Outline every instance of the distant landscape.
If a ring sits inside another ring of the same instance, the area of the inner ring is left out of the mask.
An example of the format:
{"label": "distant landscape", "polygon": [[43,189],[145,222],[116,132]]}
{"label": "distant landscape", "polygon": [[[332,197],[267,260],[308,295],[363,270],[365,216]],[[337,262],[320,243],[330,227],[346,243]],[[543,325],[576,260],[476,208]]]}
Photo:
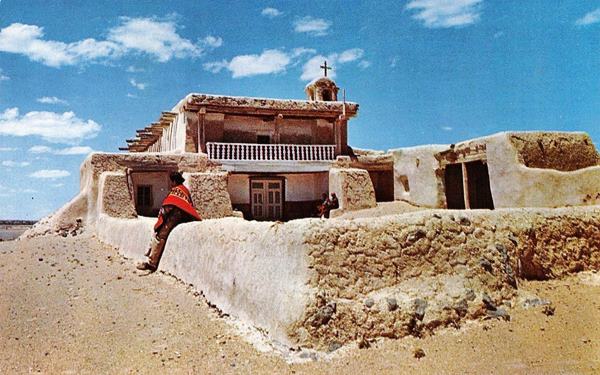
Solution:
{"label": "distant landscape", "polygon": [[24,232],[37,222],[36,221],[26,220],[0,220],[0,241],[8,241],[13,240],[18,237]]}

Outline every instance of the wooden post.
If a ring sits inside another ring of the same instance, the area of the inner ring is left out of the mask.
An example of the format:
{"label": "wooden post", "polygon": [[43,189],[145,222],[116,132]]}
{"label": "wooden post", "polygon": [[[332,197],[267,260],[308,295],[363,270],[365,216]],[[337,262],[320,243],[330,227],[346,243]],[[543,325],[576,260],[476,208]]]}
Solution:
{"label": "wooden post", "polygon": [[200,108],[198,112],[198,127],[197,144],[197,148],[196,148],[198,153],[205,153],[207,152],[206,148],[205,129],[205,119],[206,109],[204,108]]}
{"label": "wooden post", "polygon": [[470,209],[469,193],[468,184],[468,179],[467,172],[466,163],[461,163],[462,170],[463,186],[463,192],[465,207],[465,209]]}

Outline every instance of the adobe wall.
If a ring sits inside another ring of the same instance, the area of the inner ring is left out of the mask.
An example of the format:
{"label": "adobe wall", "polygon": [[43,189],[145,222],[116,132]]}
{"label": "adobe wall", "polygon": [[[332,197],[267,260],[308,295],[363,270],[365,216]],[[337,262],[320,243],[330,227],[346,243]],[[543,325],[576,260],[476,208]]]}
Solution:
{"label": "adobe wall", "polygon": [[[507,318],[521,278],[542,279],[559,277],[569,273],[600,268],[600,207],[475,211],[426,210],[407,214],[355,220],[337,220],[304,219],[286,223],[252,222],[231,218],[182,224],[173,231],[167,244],[160,268],[202,292],[209,302],[224,312],[262,329],[273,339],[291,346],[300,345],[325,350],[330,347],[359,340],[386,337],[418,336],[441,327],[459,325],[466,320],[485,316]],[[101,215],[97,226],[99,239],[119,248],[124,255],[139,260],[149,244],[152,222],[146,218],[122,219]]]}
{"label": "adobe wall", "polygon": [[394,160],[394,176],[395,200],[403,200],[427,207],[445,208],[444,167],[449,164],[483,160],[488,168],[493,203],[495,208],[523,207],[558,207],[600,204],[600,158],[589,136],[583,133],[555,132],[504,132],[447,146],[443,145],[435,145],[391,150]]}
{"label": "adobe wall", "polygon": [[448,145],[430,145],[426,146],[422,146],[389,150],[393,157],[394,169],[394,196],[395,200],[405,200],[417,205],[433,208],[439,208],[444,206],[443,186],[440,186],[440,181],[436,175],[436,171],[439,167],[439,163],[434,155],[448,149]]}
{"label": "adobe wall", "polygon": [[[556,207],[600,204],[600,165],[594,164],[593,145],[590,140],[588,146],[584,146],[589,137],[580,133],[501,133],[487,138],[487,162],[489,170],[491,189],[495,207]],[[531,158],[533,144],[538,145],[537,139],[543,144],[552,144],[551,139],[557,139],[556,148],[544,146],[546,155],[553,155],[541,159],[537,166],[544,164],[545,168],[529,167],[520,162],[524,159]],[[515,136],[521,139],[529,139],[529,146],[514,147]],[[566,145],[570,145],[573,155],[564,154],[561,159],[559,151],[568,149]],[[579,147],[582,155],[577,156]],[[571,138],[574,143],[568,143]],[[581,169],[572,170],[576,167]]]}
{"label": "adobe wall", "polygon": [[62,207],[56,212],[41,220],[32,228],[26,232],[25,236],[33,236],[62,231],[67,231],[71,228],[79,226],[78,219],[85,225],[93,228],[100,213],[99,189],[101,174],[107,172],[116,172],[125,174],[126,170],[146,170],[150,169],[157,170],[178,170],[184,172],[218,171],[219,166],[209,160],[205,154],[184,154],[130,153],[124,154],[102,153],[92,153],[85,159],[80,168],[80,192],[68,203]]}

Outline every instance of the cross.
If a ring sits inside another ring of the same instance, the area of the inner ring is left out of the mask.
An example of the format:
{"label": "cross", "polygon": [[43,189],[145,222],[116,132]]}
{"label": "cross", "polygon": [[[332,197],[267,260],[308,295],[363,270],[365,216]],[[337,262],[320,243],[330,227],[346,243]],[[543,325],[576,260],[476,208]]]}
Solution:
{"label": "cross", "polygon": [[324,76],[327,77],[327,70],[331,70],[332,68],[327,66],[327,61],[324,61],[324,65],[321,65],[320,68],[324,69]]}

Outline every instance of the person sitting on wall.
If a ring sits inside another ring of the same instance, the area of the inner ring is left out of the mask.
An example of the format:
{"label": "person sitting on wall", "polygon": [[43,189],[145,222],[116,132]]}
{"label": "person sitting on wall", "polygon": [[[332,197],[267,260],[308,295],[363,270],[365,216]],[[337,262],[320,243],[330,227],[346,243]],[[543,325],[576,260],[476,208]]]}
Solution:
{"label": "person sitting on wall", "polygon": [[330,201],[327,193],[323,193],[321,203],[318,207],[318,213],[320,218],[329,218],[329,214],[331,202]]}
{"label": "person sitting on wall", "polygon": [[339,202],[337,197],[335,193],[331,193],[330,206],[330,210],[337,209],[339,208]]}
{"label": "person sitting on wall", "polygon": [[185,180],[182,176],[180,172],[173,172],[169,174],[171,188],[169,193],[162,203],[157,222],[154,226],[155,236],[153,237],[151,246],[146,255],[149,261],[138,264],[136,268],[140,270],[148,270],[152,272],[156,271],[165,247],[167,239],[170,233],[178,224],[191,221],[202,220],[193,205],[190,192],[183,184]]}

